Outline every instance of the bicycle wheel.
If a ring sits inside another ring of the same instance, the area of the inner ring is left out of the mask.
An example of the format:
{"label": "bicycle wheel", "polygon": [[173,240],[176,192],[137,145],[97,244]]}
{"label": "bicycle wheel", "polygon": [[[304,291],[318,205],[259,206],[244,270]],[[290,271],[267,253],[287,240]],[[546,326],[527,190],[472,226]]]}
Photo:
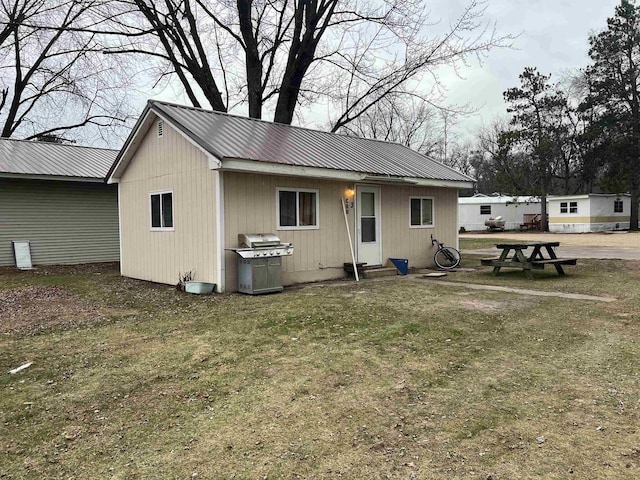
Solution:
{"label": "bicycle wheel", "polygon": [[458,250],[452,247],[445,247],[438,250],[434,256],[434,260],[437,266],[444,270],[452,269],[459,265],[460,261],[460,254]]}

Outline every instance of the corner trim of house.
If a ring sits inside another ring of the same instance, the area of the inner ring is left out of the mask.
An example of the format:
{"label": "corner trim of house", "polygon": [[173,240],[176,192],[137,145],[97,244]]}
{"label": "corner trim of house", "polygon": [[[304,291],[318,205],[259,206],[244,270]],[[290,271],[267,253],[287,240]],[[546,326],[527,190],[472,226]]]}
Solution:
{"label": "corner trim of house", "polygon": [[224,185],[223,172],[217,170],[216,175],[216,242],[217,246],[216,250],[217,260],[218,292],[223,294],[225,290],[225,276],[226,274],[224,242],[225,236],[224,228],[225,224],[224,207]]}
{"label": "corner trim of house", "polygon": [[118,226],[119,248],[119,265],[120,275],[123,276],[123,266],[122,255],[123,251],[122,242],[122,232],[121,201],[121,185],[116,185],[117,191],[118,213]]}

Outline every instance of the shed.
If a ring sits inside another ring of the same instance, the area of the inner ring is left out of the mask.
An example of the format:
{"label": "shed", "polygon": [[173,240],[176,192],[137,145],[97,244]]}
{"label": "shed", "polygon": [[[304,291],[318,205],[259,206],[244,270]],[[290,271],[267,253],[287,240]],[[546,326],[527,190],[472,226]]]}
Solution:
{"label": "shed", "polygon": [[0,139],[0,265],[5,266],[15,265],[13,241],[29,241],[33,265],[39,265],[119,261],[119,252],[117,188],[105,184],[104,177],[117,154],[115,150],[84,147],[49,142]]}
{"label": "shed", "polygon": [[591,194],[564,196],[548,196],[549,232],[578,233],[620,230],[628,229],[630,225],[630,208],[631,204],[630,195],[626,194],[621,195],[613,194]]}
{"label": "shed", "polygon": [[541,205],[540,198],[535,196],[516,196],[497,194],[490,195],[476,194],[470,197],[462,197],[458,198],[459,220],[459,228],[463,228],[467,231],[486,230],[485,221],[500,216],[505,222],[505,230],[517,230],[531,216],[541,214]]}
{"label": "shed", "polygon": [[343,199],[349,200],[347,218],[357,262],[382,266],[391,257],[407,258],[411,267],[431,264],[434,251],[430,241],[431,234],[448,244],[457,245],[457,206],[458,188],[471,188],[473,179],[401,145],[268,122],[150,100],[110,170],[107,182],[119,184],[121,243],[121,273],[126,276],[168,284],[177,284],[180,272],[195,271],[197,280],[215,283],[218,291],[236,291],[239,284],[236,254],[224,249],[238,247],[238,234],[275,233],[282,241],[294,244],[295,254],[282,258],[282,280],[284,285],[344,277],[344,263],[352,260],[342,204]]}

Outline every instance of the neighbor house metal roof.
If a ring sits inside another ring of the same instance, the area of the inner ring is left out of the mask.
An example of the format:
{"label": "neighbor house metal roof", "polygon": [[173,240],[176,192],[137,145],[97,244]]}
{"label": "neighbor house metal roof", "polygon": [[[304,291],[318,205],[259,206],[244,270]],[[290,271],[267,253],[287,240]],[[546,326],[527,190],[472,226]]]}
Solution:
{"label": "neighbor house metal roof", "polygon": [[522,196],[500,195],[493,195],[489,196],[480,194],[469,197],[458,197],[458,204],[467,204],[476,205],[485,204],[530,203],[540,203],[540,198],[533,196]]}
{"label": "neighbor house metal roof", "polygon": [[453,169],[397,143],[392,143],[314,130],[241,117],[213,111],[149,100],[147,108],[166,120],[218,160],[239,159],[295,166],[320,168],[363,173],[375,176],[430,179],[459,182],[472,182],[473,179]]}
{"label": "neighbor house metal roof", "polygon": [[103,180],[117,156],[118,151],[114,150],[88,147],[82,147],[48,142],[17,140],[2,138],[0,142],[0,176],[54,177],[62,179],[76,180],[80,179]]}

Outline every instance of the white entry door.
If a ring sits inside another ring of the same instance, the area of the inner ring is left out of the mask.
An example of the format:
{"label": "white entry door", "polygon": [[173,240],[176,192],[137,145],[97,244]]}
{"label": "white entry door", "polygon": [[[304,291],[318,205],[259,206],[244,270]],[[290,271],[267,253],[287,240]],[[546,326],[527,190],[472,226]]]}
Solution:
{"label": "white entry door", "polygon": [[356,186],[356,193],[357,251],[357,261],[365,263],[369,265],[381,265],[382,261],[381,256],[381,246],[380,198],[380,188],[372,186]]}

